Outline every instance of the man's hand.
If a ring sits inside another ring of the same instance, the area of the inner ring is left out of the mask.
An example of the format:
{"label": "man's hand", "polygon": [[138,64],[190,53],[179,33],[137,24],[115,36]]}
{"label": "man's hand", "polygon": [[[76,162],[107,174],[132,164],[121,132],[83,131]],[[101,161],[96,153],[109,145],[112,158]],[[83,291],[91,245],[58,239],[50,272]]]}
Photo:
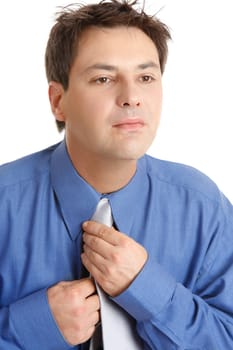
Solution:
{"label": "man's hand", "polygon": [[90,273],[105,292],[111,296],[116,296],[125,290],[135,278],[144,265],[147,259],[147,253],[143,246],[142,246],[126,235],[114,229],[93,221],[88,221],[83,224],[84,233],[83,236],[84,245],[83,247],[84,251],[81,256],[83,264]]}
{"label": "man's hand", "polygon": [[54,286],[48,289],[48,300],[52,313],[63,336],[67,342],[73,346],[87,341],[92,335],[95,329],[95,325],[99,322],[99,311],[100,305],[98,295],[94,293],[96,291],[94,283],[91,279],[87,278],[81,280],[69,282],[61,282]]}

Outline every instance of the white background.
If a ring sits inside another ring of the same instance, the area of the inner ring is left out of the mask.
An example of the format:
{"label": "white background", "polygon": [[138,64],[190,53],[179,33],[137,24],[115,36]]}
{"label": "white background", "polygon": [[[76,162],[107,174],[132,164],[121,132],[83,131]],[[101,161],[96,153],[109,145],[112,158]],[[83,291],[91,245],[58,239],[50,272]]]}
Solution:
{"label": "white background", "polygon": [[[233,203],[233,166],[232,161],[233,139],[232,130],[233,108],[233,37],[232,0],[146,0],[146,8],[149,13],[158,13],[158,17],[169,26],[173,39],[169,46],[170,52],[168,62],[164,76],[164,105],[161,124],[157,137],[149,151],[151,155],[161,158],[184,163],[194,166],[205,173],[214,180]],[[0,41],[1,46],[0,67],[0,107],[0,163],[4,163],[46,147],[62,139],[63,135],[57,132],[47,98],[47,85],[44,69],[44,52],[49,32],[52,25],[56,6],[67,5],[68,1],[50,0],[48,2],[28,0],[1,2]]]}

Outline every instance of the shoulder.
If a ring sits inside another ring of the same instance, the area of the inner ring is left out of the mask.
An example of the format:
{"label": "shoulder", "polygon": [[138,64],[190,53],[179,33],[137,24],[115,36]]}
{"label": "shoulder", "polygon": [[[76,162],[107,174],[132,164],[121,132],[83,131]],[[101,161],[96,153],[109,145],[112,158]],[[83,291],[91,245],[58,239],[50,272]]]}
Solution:
{"label": "shoulder", "polygon": [[45,149],[26,156],[11,162],[4,164],[0,166],[0,188],[4,188],[10,186],[37,179],[49,172],[50,166],[50,159],[53,152],[57,145],[53,145]]}
{"label": "shoulder", "polygon": [[169,186],[171,188],[176,188],[176,190],[182,190],[198,194],[207,198],[211,200],[218,201],[221,194],[216,184],[205,174],[199,170],[191,166],[183,164],[159,159],[146,155],[144,158],[144,160],[148,175],[152,180],[152,181],[156,179],[156,181],[165,186]]}

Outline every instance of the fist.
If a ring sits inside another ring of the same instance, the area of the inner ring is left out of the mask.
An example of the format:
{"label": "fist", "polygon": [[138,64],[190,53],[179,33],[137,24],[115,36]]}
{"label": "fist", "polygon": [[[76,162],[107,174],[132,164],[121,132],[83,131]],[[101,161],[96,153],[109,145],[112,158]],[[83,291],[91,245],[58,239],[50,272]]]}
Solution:
{"label": "fist", "polygon": [[61,282],[54,286],[48,289],[47,293],[48,295],[48,301],[55,320],[63,336],[67,342],[73,346],[80,344],[88,340],[92,335],[95,329],[95,325],[99,322],[99,311],[100,305],[98,295],[97,296],[94,282],[91,279],[87,278],[82,280],[67,282]]}
{"label": "fist", "polygon": [[143,267],[147,259],[147,252],[144,247],[126,235],[114,229],[99,223],[92,221],[88,221],[83,224],[84,233],[83,238],[84,244],[83,249],[84,251],[81,257],[83,263],[86,268],[106,293],[113,297],[124,291],[132,282],[141,270]]}

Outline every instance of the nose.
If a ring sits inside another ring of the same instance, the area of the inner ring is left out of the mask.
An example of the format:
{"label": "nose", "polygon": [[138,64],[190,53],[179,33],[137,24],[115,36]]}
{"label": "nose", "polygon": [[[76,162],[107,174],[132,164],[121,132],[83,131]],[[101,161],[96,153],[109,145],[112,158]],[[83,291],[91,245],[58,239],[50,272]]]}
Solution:
{"label": "nose", "polygon": [[133,107],[131,108],[139,107],[141,104],[141,100],[138,87],[137,87],[136,83],[130,82],[125,82],[120,85],[117,98],[117,105],[122,108],[127,107],[125,108]]}

